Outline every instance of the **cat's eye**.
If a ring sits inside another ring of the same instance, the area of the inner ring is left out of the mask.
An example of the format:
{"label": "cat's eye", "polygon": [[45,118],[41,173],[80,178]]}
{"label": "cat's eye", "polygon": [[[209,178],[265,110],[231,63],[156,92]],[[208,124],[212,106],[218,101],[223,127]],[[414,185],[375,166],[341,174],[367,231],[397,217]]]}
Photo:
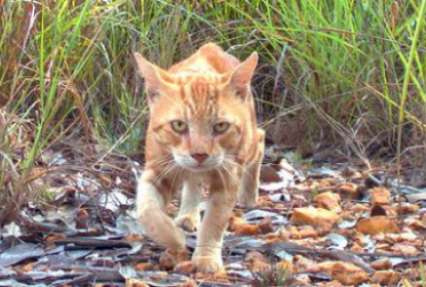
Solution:
{"label": "cat's eye", "polygon": [[228,130],[230,126],[231,125],[227,122],[220,122],[218,123],[217,123],[213,126],[213,130],[215,134],[222,134]]}
{"label": "cat's eye", "polygon": [[184,121],[180,120],[174,120],[172,121],[171,122],[171,126],[173,130],[177,133],[182,134],[186,133],[188,130],[188,126]]}

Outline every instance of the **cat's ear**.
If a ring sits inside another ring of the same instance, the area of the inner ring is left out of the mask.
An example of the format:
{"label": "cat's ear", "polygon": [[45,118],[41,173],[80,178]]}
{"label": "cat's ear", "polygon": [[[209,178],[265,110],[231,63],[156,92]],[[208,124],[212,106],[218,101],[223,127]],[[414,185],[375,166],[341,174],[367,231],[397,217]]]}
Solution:
{"label": "cat's ear", "polygon": [[258,56],[257,52],[253,52],[247,59],[238,65],[230,75],[230,85],[238,91],[246,91],[249,86],[258,62]]}
{"label": "cat's ear", "polygon": [[146,90],[148,97],[148,101],[151,102],[153,101],[155,97],[159,95],[159,90],[169,82],[173,82],[172,76],[166,71],[153,64],[147,60],[139,53],[135,52],[134,55],[138,69],[138,73],[143,79],[144,77]]}

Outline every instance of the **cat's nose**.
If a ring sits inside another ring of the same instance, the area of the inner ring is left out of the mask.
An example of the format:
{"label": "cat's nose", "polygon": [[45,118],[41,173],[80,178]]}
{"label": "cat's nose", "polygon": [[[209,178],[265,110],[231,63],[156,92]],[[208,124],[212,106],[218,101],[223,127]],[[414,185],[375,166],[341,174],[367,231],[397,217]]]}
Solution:
{"label": "cat's nose", "polygon": [[191,157],[195,159],[200,165],[202,163],[210,156],[206,153],[195,153],[191,154]]}

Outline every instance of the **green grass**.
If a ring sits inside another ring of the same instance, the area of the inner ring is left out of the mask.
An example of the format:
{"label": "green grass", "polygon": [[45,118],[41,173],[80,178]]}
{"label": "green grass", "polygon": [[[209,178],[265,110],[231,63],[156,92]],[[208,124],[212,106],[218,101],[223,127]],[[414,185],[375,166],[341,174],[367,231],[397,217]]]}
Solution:
{"label": "green grass", "polygon": [[[17,169],[24,174],[30,170],[41,151],[71,133],[102,143],[108,149],[132,154],[139,151],[147,112],[140,79],[137,77],[131,53],[138,50],[151,60],[165,67],[189,55],[205,42],[213,40],[235,55],[242,58],[257,50],[261,56],[261,63],[253,83],[257,96],[259,112],[269,127],[283,119],[300,122],[304,132],[303,140],[312,143],[323,142],[343,142],[359,156],[364,156],[372,142],[389,147],[399,155],[410,145],[424,144],[426,125],[426,0],[389,1],[381,0],[300,1],[290,0],[221,1],[215,6],[209,1],[132,1],[128,0],[106,1],[62,1],[0,1],[0,104],[7,112],[32,121],[34,127],[32,144]],[[414,131],[422,136],[413,141]]]}

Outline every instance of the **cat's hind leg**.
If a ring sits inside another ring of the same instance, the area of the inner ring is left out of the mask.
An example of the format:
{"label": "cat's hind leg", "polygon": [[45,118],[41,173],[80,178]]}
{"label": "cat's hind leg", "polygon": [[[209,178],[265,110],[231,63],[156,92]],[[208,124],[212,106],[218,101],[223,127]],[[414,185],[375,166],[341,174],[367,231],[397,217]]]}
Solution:
{"label": "cat's hind leg", "polygon": [[264,154],[264,140],[265,134],[262,129],[258,129],[257,132],[258,144],[257,153],[253,162],[250,163],[246,168],[243,174],[239,193],[238,202],[242,205],[246,207],[252,207],[256,204],[258,197],[258,190],[260,178],[260,174],[261,166]]}

